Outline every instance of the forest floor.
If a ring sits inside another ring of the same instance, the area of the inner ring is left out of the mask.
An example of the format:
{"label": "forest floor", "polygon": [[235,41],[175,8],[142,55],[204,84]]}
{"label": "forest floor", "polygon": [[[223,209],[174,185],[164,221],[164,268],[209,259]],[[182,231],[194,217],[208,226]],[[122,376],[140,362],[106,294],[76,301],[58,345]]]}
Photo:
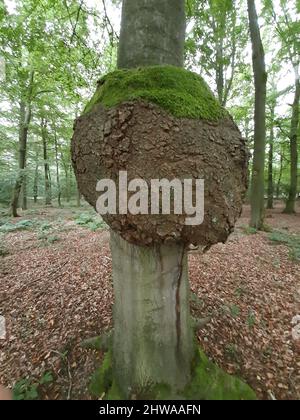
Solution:
{"label": "forest floor", "polygon": [[[91,374],[101,361],[102,355],[98,352],[82,348],[81,344],[84,339],[95,336],[111,328],[113,295],[111,280],[111,259],[109,247],[109,233],[98,218],[88,208],[76,209],[39,208],[27,212],[16,220],[0,219],[0,314],[6,319],[6,338],[0,336],[0,383],[14,388],[18,398],[67,399],[89,399],[88,385]],[[227,243],[214,246],[204,256],[196,250],[190,253],[190,278],[192,291],[197,295],[191,301],[193,315],[203,318],[210,316],[212,320],[197,333],[200,344],[208,356],[228,372],[239,376],[252,386],[260,399],[300,399],[300,350],[292,336],[292,319],[300,313],[300,205],[296,215],[282,215],[282,206],[278,204],[274,210],[268,211],[266,220],[271,232],[256,233],[247,227],[249,216],[249,207],[245,208],[236,230]]]}

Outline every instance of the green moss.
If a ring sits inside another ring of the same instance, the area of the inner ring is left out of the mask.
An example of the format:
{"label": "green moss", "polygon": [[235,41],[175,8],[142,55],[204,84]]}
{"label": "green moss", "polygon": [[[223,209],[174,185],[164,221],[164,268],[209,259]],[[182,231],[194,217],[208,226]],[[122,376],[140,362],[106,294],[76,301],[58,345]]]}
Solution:
{"label": "green moss", "polygon": [[186,388],[183,395],[188,399],[203,400],[255,400],[256,396],[253,390],[246,384],[239,379],[226,373],[211,362],[200,349],[195,361],[195,364],[192,381]]}
{"label": "green moss", "polygon": [[112,385],[113,381],[112,364],[111,356],[111,352],[107,352],[104,357],[102,364],[94,373],[91,378],[89,389],[91,394],[95,396],[100,396],[104,393],[106,394],[109,389]]}
{"label": "green moss", "polygon": [[170,66],[155,66],[125,70],[118,70],[103,77],[100,82],[97,90],[93,97],[86,107],[84,113],[90,112],[96,104],[100,103],[104,106],[110,108],[118,105],[126,101],[141,99],[158,105],[175,116],[195,119],[218,120],[226,116],[227,112],[218,102],[203,79],[199,75],[181,68]]}
{"label": "green moss", "polygon": [[[178,393],[176,390],[172,390],[170,386],[166,384],[156,384],[141,393],[134,393],[138,399],[151,400],[183,399],[190,400],[255,400],[256,396],[253,390],[246,384],[236,377],[229,375],[210,361],[200,349],[195,358],[194,363],[192,379],[189,385],[183,391]],[[89,388],[92,395],[96,397],[101,397],[106,400],[122,400],[124,399],[113,377],[111,350],[105,355],[101,366],[92,376]]]}
{"label": "green moss", "polygon": [[109,350],[104,356],[101,366],[94,372],[92,376],[90,381],[89,390],[92,395],[96,397],[102,397],[106,400],[120,400],[124,399],[116,383],[113,378],[112,359],[112,354]]}

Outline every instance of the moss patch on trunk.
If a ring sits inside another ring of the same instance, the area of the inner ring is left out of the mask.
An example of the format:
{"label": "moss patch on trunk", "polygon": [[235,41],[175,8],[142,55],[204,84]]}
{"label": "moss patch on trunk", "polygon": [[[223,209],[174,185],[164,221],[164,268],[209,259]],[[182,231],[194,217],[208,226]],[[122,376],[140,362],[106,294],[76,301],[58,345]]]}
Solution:
{"label": "moss patch on trunk", "polygon": [[85,108],[84,113],[90,112],[96,104],[101,104],[106,107],[110,108],[127,101],[132,101],[141,99],[158,105],[172,114],[177,117],[196,119],[202,119],[216,121],[228,116],[227,112],[219,103],[202,77],[194,73],[181,68],[170,66],[154,66],[125,70],[118,70],[108,74],[100,80],[97,90],[91,100]]}
{"label": "moss patch on trunk", "polygon": [[[157,384],[149,388],[134,392],[134,399],[151,400],[173,400],[177,399],[188,400],[257,400],[255,393],[246,383],[234,376],[229,375],[208,359],[201,349],[199,349],[195,358],[194,363],[192,379],[183,391],[178,392],[166,384]],[[105,354],[101,367],[96,370],[92,377],[89,389],[92,395],[99,398],[100,397],[105,400],[121,400],[125,398],[120,391],[113,377],[111,351]]]}
{"label": "moss patch on trunk", "polygon": [[191,383],[187,386],[184,392],[184,397],[189,400],[197,399],[204,400],[257,400],[256,396],[253,390],[248,385],[238,378],[228,374],[208,359],[202,350],[199,349],[197,356],[195,359],[195,364]]}

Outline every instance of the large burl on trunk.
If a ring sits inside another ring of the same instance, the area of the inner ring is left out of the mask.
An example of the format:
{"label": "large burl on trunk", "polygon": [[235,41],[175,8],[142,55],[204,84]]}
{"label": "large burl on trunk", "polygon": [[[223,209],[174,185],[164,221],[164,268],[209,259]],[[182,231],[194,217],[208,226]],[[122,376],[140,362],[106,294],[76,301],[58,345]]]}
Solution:
{"label": "large burl on trunk", "polygon": [[[156,66],[115,71],[100,80],[97,91],[81,117],[76,120],[72,145],[72,158],[79,189],[89,203],[95,207],[99,194],[96,190],[97,182],[103,179],[112,179],[119,185],[119,171],[127,171],[128,182],[134,179],[143,179],[149,186],[153,180],[162,179],[172,180],[203,179],[205,183],[204,196],[205,201],[204,220],[201,225],[186,225],[187,214],[165,214],[151,215],[151,206],[148,200],[149,214],[106,214],[104,219],[112,229],[111,242],[115,304],[114,309],[114,330],[112,358],[113,382],[119,389],[123,398],[143,397],[145,389],[151,389],[150,398],[162,397],[154,391],[169,388],[166,397],[211,398],[245,398],[248,388],[217,370],[207,367],[208,361],[196,359],[190,317],[187,254],[187,245],[192,243],[207,248],[213,244],[227,239],[242,208],[242,200],[247,185],[247,152],[244,141],[237,127],[227,112],[220,106],[203,80],[197,75],[178,67],[168,66]],[[98,387],[95,392],[98,396],[108,392],[105,369],[110,373],[111,365],[108,354],[99,373]]]}
{"label": "large burl on trunk", "polygon": [[[146,180],[148,184],[154,179],[205,179],[205,213],[204,222],[197,226],[189,226],[185,224],[187,214],[153,215],[105,215],[104,219],[113,230],[117,232],[127,241],[139,245],[150,245],[154,243],[190,243],[207,247],[218,242],[224,242],[232,231],[236,220],[242,210],[242,198],[245,192],[247,183],[247,153],[244,140],[232,119],[217,103],[200,78],[192,80],[198,85],[203,84],[202,97],[196,98],[191,89],[185,92],[181,86],[174,85],[173,73],[195,78],[194,74],[181,69],[166,68],[170,73],[170,90],[165,92],[166,101],[150,92],[149,101],[145,91],[138,98],[139,91],[140,75],[136,70],[119,72],[121,76],[131,74],[130,89],[134,87],[137,97],[130,101],[126,100],[112,107],[106,106],[105,78],[97,91],[96,100],[76,122],[72,145],[72,155],[79,188],[89,203],[95,207],[99,195],[96,191],[96,182],[103,178],[113,179],[118,186],[119,171],[128,171],[128,181],[138,178]],[[156,90],[161,82],[148,70],[149,78],[153,77]],[[177,108],[171,107],[169,103],[170,98],[179,103]],[[178,96],[172,98],[178,87]],[[134,96],[131,89],[127,97]],[[139,75],[135,80],[134,72]],[[163,86],[166,90],[166,79]],[[126,93],[121,92],[126,99]],[[185,114],[189,117],[179,116]]]}

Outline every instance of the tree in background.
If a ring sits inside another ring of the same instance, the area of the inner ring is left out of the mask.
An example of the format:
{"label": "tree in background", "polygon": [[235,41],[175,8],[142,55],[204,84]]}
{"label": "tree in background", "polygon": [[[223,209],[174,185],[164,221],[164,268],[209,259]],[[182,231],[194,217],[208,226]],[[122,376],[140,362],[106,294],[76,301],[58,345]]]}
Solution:
{"label": "tree in background", "polygon": [[248,8],[250,32],[253,54],[253,66],[255,85],[255,109],[254,122],[255,126],[254,131],[254,150],[251,185],[251,217],[250,226],[256,229],[262,229],[264,222],[264,185],[266,134],[266,97],[267,75],[266,71],[264,50],[261,38],[260,29],[258,23],[258,18],[254,0],[248,0]]}
{"label": "tree in background", "polygon": [[193,29],[186,42],[187,54],[187,58],[191,65],[199,66],[201,73],[214,82],[219,102],[225,107],[230,97],[234,78],[242,63],[242,59],[241,55],[247,42],[247,34],[240,11],[241,5],[238,0],[207,0],[203,1],[193,0],[187,1],[188,7],[188,16],[193,23]]}

